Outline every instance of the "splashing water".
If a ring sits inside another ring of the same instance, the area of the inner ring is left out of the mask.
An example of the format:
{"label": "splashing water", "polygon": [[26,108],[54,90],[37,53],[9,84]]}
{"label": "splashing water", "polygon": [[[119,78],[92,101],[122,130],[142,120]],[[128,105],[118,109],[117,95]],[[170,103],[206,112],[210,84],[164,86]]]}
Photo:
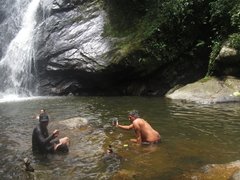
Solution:
{"label": "splashing water", "polygon": [[35,17],[40,0],[32,0],[29,4],[25,13],[23,17],[20,30],[15,37],[10,43],[8,47],[5,55],[0,62],[0,71],[1,75],[0,80],[0,98],[9,97],[14,97],[31,96],[35,86],[34,81],[34,77],[33,73],[34,69],[34,57],[33,40],[34,30],[36,23]]}

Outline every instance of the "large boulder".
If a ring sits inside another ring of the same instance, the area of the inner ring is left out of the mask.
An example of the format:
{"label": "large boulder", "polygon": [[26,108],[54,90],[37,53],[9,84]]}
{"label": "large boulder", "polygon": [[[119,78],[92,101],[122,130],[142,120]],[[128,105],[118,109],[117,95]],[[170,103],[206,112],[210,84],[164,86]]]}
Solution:
{"label": "large boulder", "polygon": [[240,76],[240,70],[239,72],[240,66],[240,54],[238,50],[232,47],[227,43],[225,43],[222,47],[217,57],[216,58],[215,63],[214,74],[218,76]]}
{"label": "large boulder", "polygon": [[81,90],[86,92],[92,89],[104,89],[105,82],[108,76],[101,72],[107,67],[114,58],[113,54],[118,50],[113,46],[115,42],[114,39],[102,36],[106,15],[102,8],[100,3],[96,0],[83,1],[69,0],[55,0],[48,4],[43,4],[39,11],[38,19],[39,23],[37,29],[35,41],[36,59],[39,81],[39,94],[52,94],[63,95],[71,93],[76,94],[81,92]]}
{"label": "large boulder", "polygon": [[240,102],[240,96],[239,90],[240,92],[240,79],[235,78],[230,76],[222,78],[210,77],[209,77],[187,85],[180,88],[174,90],[174,89],[170,90],[166,95],[167,98],[174,99],[190,101],[206,104],[213,103],[235,102]]}

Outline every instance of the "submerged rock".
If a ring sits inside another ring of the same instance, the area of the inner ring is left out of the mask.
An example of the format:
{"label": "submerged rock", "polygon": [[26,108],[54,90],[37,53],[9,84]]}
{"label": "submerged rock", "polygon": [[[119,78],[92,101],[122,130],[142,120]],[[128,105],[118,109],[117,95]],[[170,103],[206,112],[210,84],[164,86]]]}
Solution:
{"label": "submerged rock", "polygon": [[24,167],[25,171],[34,172],[34,168],[31,166],[30,161],[28,158],[24,158],[23,162],[24,160],[25,169]]}
{"label": "submerged rock", "polygon": [[237,161],[225,164],[213,164],[207,165],[201,168],[201,169],[199,172],[187,173],[180,176],[176,177],[176,179],[193,180],[216,180],[239,180],[240,164],[240,160],[237,160]]}
{"label": "submerged rock", "polygon": [[240,178],[240,170],[239,170],[233,174],[230,179],[231,180],[239,180]]}
{"label": "submerged rock", "polygon": [[138,175],[138,173],[134,171],[130,170],[123,169],[119,171],[113,176],[113,179],[137,179]]}
{"label": "submerged rock", "polygon": [[59,124],[66,126],[70,129],[73,129],[78,128],[78,129],[82,127],[87,125],[88,123],[87,119],[80,117],[73,117],[75,118],[71,118],[61,121],[59,121]]}
{"label": "submerged rock", "polygon": [[190,101],[206,104],[215,103],[236,102],[240,102],[240,96],[235,92],[239,92],[240,88],[240,79],[235,78],[230,76],[221,79],[219,78],[212,77],[200,80],[196,82],[185,86],[173,91],[169,91],[166,96],[167,98],[174,99]]}

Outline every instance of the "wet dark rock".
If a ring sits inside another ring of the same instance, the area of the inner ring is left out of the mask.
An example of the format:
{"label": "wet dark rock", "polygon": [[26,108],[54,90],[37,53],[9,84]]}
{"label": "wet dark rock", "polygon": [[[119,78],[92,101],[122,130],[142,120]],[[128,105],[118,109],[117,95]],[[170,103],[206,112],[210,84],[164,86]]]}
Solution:
{"label": "wet dark rock", "polygon": [[104,11],[99,6],[98,1],[54,1],[51,8],[53,12],[58,11],[57,15],[53,13],[42,22],[39,25],[35,45],[37,50],[36,55],[37,68],[39,72],[40,84],[39,88],[40,94],[50,94],[65,95],[71,93],[75,95],[87,92],[96,89],[104,89],[108,78],[102,71],[108,66],[111,58],[108,53],[114,51],[112,44],[114,43],[111,39],[102,37],[105,15]]}
{"label": "wet dark rock", "polygon": [[25,171],[34,172],[34,168],[31,166],[30,161],[28,158],[24,158]]}
{"label": "wet dark rock", "polygon": [[68,0],[54,0],[53,2],[52,13],[54,13],[66,11],[73,9],[75,7],[74,5],[74,1]]}

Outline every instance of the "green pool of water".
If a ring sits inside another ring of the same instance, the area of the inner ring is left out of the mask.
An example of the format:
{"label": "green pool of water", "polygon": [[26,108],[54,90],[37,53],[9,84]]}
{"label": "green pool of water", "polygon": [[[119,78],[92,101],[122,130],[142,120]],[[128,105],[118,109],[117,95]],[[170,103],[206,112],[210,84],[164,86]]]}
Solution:
{"label": "green pool of water", "polygon": [[[195,104],[178,101],[170,101],[164,98],[148,97],[52,97],[50,98],[40,98],[14,102],[4,102],[0,103],[0,136],[1,164],[0,176],[4,179],[13,179],[17,177],[25,179],[124,179],[174,179],[175,176],[187,172],[197,170],[204,165],[214,163],[226,163],[240,159],[240,135],[240,108],[239,104],[226,104],[204,105]],[[49,131],[59,127],[61,137],[67,135],[71,140],[70,152],[66,155],[33,156],[31,152],[31,137],[33,128],[37,124],[37,120],[33,118],[41,108],[47,109],[50,117]],[[132,143],[128,140],[134,137],[134,131],[125,131],[111,126],[111,120],[116,117],[121,124],[128,124],[127,113],[133,109],[137,109],[143,118],[149,122],[154,128],[159,131],[162,137],[162,143],[154,146],[140,146]],[[87,125],[71,129],[59,125],[61,121],[75,117],[81,117],[87,120]],[[22,167],[23,165],[22,161],[24,157],[29,157],[35,170],[34,173],[25,172]],[[104,156],[107,148],[110,143],[117,156],[108,158]]]}

